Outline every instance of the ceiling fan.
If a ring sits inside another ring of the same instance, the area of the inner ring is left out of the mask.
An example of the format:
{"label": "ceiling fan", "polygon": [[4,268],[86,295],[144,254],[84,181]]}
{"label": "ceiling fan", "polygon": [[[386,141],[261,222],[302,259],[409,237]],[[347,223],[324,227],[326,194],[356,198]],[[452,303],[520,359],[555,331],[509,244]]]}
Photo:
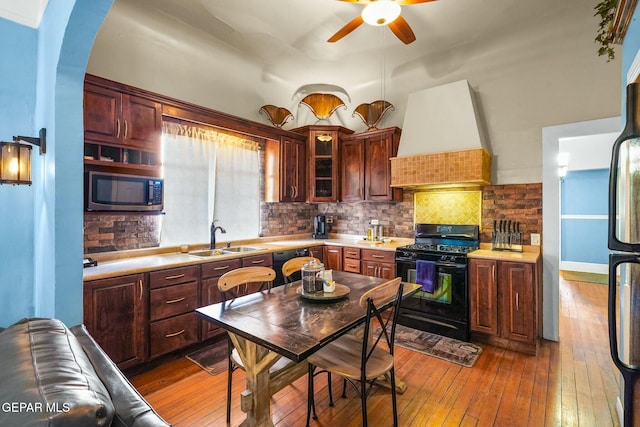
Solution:
{"label": "ceiling fan", "polygon": [[365,22],[371,25],[378,26],[388,25],[391,31],[405,44],[409,44],[417,39],[407,21],[401,15],[401,6],[417,4],[429,2],[434,0],[338,0],[343,2],[359,3],[365,6],[361,14],[348,23],[331,37],[327,42],[336,42],[353,31]]}

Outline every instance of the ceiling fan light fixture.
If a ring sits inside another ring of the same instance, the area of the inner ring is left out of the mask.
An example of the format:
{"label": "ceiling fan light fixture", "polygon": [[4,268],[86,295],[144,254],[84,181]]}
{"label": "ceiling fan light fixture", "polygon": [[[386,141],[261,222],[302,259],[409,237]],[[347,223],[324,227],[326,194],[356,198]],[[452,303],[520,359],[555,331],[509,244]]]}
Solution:
{"label": "ceiling fan light fixture", "polygon": [[361,15],[363,19],[368,25],[379,26],[387,25],[397,19],[401,12],[401,6],[396,2],[392,0],[379,0],[370,3],[364,8]]}

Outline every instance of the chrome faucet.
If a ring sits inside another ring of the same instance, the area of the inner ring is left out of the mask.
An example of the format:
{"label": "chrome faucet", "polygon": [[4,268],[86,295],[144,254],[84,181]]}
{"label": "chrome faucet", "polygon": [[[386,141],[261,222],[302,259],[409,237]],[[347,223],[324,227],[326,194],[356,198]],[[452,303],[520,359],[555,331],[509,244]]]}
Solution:
{"label": "chrome faucet", "polygon": [[218,229],[221,233],[225,235],[226,231],[223,227],[214,225],[218,221],[214,219],[211,224],[210,231],[210,249],[215,249],[216,243],[216,239],[215,234]]}

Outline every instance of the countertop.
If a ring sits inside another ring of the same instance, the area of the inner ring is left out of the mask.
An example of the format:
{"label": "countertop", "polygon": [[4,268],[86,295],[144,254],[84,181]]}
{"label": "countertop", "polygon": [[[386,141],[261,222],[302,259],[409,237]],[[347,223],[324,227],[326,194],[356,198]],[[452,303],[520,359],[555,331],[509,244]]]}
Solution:
{"label": "countertop", "polygon": [[[96,267],[88,267],[83,270],[83,281],[95,280],[170,268],[187,266],[265,254],[284,250],[317,246],[339,246],[390,251],[394,251],[398,247],[413,243],[414,239],[400,238],[392,238],[389,243],[364,241],[361,236],[337,235],[327,239],[314,239],[303,236],[295,236],[291,238],[270,238],[233,242],[231,246],[251,246],[258,250],[248,252],[218,255],[207,257],[201,257],[180,252],[179,247],[171,248],[159,248],[129,251],[122,251],[100,254],[87,254],[99,262]],[[205,249],[205,245],[191,245],[189,251]],[[225,248],[223,244],[218,248]]]}
{"label": "countertop", "polygon": [[541,256],[540,247],[538,246],[524,246],[523,252],[519,252],[501,251],[491,250],[491,244],[481,244],[480,249],[467,254],[468,258],[488,259],[505,261],[509,261],[529,263],[536,264]]}
{"label": "countertop", "polygon": [[[292,249],[320,246],[336,246],[389,251],[395,251],[397,247],[403,246],[414,243],[414,239],[392,237],[389,243],[365,241],[361,236],[341,235],[336,235],[326,239],[315,239],[302,235],[297,235],[290,238],[277,237],[233,242],[231,246],[251,246],[258,250],[248,252],[218,255],[207,257],[201,257],[180,252],[180,247],[168,248],[158,248],[97,254],[89,254],[98,261],[98,265],[94,267],[88,267],[83,270],[83,280],[95,280],[170,268],[180,267],[252,256]],[[491,245],[481,244],[481,248],[468,254],[469,258],[489,259],[530,263],[536,263],[540,257],[540,247],[532,246],[525,246],[523,252],[496,251],[491,250]],[[206,249],[206,245],[191,245],[190,251]],[[225,248],[223,243],[219,248]]]}

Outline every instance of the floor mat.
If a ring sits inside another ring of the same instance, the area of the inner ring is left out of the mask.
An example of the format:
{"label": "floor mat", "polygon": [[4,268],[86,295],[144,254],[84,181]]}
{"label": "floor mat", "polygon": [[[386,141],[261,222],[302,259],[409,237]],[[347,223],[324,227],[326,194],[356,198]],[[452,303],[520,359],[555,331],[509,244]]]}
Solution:
{"label": "floor mat", "polygon": [[227,357],[227,340],[222,340],[211,345],[202,348],[186,355],[186,358],[199,366],[210,374],[212,375],[216,375],[227,370],[228,366]]}
{"label": "floor mat", "polygon": [[472,367],[483,350],[480,346],[470,343],[418,330],[401,325],[396,325],[395,345],[445,360],[467,367]]}

